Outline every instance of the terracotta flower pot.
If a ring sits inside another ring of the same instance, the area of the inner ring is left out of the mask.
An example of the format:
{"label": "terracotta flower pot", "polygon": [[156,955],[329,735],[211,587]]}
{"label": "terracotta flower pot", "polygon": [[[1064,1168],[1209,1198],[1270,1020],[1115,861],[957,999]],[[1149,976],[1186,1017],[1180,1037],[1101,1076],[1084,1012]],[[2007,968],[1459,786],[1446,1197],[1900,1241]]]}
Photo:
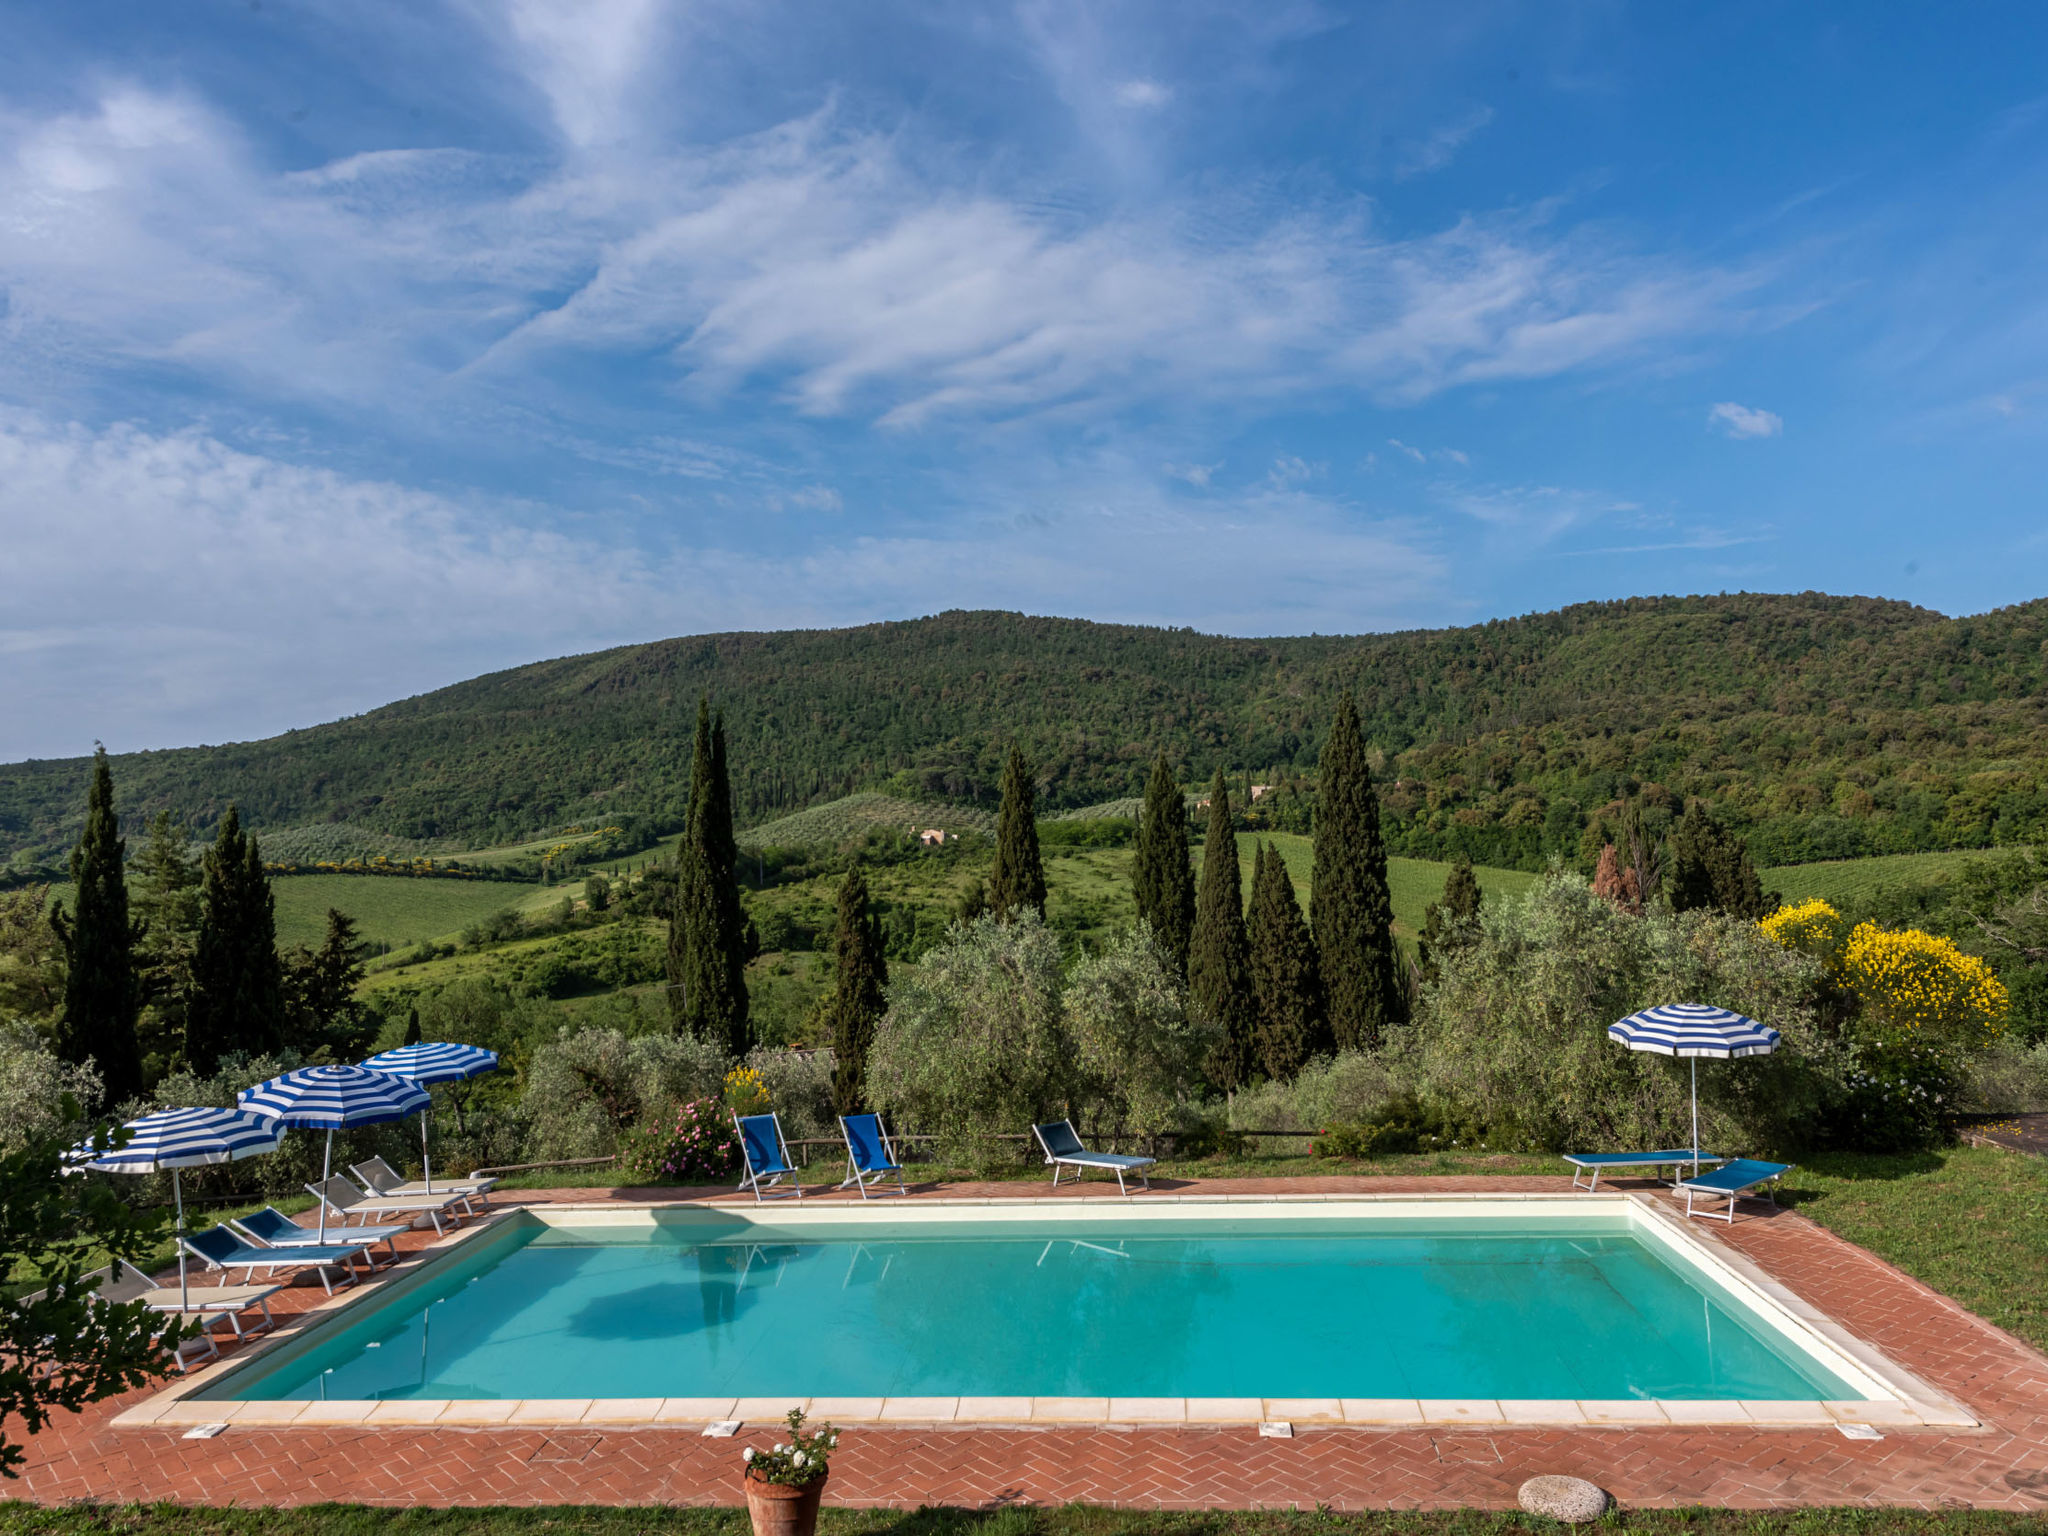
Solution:
{"label": "terracotta flower pot", "polygon": [[802,1488],[765,1482],[749,1474],[742,1478],[754,1536],[814,1536],[822,1497],[827,1478],[822,1478]]}

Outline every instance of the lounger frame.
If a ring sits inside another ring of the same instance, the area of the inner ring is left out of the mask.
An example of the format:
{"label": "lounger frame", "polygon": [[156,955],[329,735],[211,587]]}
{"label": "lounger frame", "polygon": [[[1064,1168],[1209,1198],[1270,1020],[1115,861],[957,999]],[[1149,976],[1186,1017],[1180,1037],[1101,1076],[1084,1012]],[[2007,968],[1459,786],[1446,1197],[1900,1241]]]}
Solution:
{"label": "lounger frame", "polygon": [[[1672,1188],[1677,1189],[1681,1182],[1678,1170],[1689,1165],[1697,1168],[1709,1165],[1719,1166],[1727,1161],[1725,1157],[1690,1151],[1668,1150],[1654,1153],[1634,1154],[1563,1154],[1564,1159],[1574,1167],[1573,1186],[1576,1191],[1596,1192],[1602,1171],[1644,1167],[1656,1170],[1671,1168]],[[1592,1178],[1588,1184],[1580,1182],[1589,1172]]]}
{"label": "lounger frame", "polygon": [[[797,1171],[790,1157],[788,1145],[776,1112],[770,1111],[764,1114],[742,1117],[733,1112],[736,1136],[740,1145],[743,1174],[737,1187],[740,1191],[752,1188],[757,1203],[773,1199],[802,1198],[803,1190]],[[746,1123],[764,1121],[773,1125],[779,1167],[756,1169],[747,1142]],[[790,1180],[790,1187],[782,1189],[775,1188],[786,1178]]]}
{"label": "lounger frame", "polygon": [[338,1255],[315,1258],[281,1247],[256,1249],[229,1226],[223,1225],[213,1229],[223,1232],[242,1250],[236,1256],[224,1259],[207,1253],[188,1237],[178,1239],[186,1252],[206,1266],[229,1276],[234,1268],[243,1268],[246,1283],[252,1282],[256,1268],[264,1268],[266,1281],[278,1270],[312,1269],[318,1276],[325,1292],[331,1297],[334,1287],[328,1271],[338,1270],[352,1286],[360,1281],[352,1262],[359,1257],[364,1261],[366,1272],[373,1274],[380,1266],[369,1251],[373,1244],[363,1242],[330,1244],[332,1248],[345,1250]]}
{"label": "lounger frame", "polygon": [[[1762,1174],[1738,1187],[1730,1188],[1708,1185],[1688,1180],[1675,1186],[1675,1190],[1684,1190],[1686,1197],[1686,1215],[1689,1219],[1697,1214],[1703,1219],[1712,1219],[1717,1215],[1732,1226],[1737,1203],[1742,1199],[1761,1200],[1778,1209],[1774,1191],[1766,1187],[1774,1184],[1797,1165],[1771,1164],[1772,1172]],[[1694,1208],[1695,1195],[1716,1197],[1727,1202],[1722,1211],[1705,1210],[1696,1212]]]}
{"label": "lounger frame", "polygon": [[[303,1187],[345,1224],[353,1213],[364,1225],[371,1217],[380,1214],[404,1214],[415,1220],[422,1215],[429,1219],[438,1235],[445,1235],[441,1217],[457,1222],[474,1212],[463,1195],[452,1193],[444,1200],[432,1196],[400,1197],[368,1194],[338,1174],[330,1177],[326,1186],[310,1183]],[[344,1191],[348,1197],[345,1202],[335,1197]],[[464,1207],[460,1213],[452,1208],[458,1205]]]}
{"label": "lounger frame", "polygon": [[[908,1191],[898,1157],[879,1113],[859,1116],[839,1116],[839,1126],[847,1146],[849,1176],[837,1186],[841,1190],[856,1186],[864,1200],[873,1197],[871,1190],[883,1195],[892,1193],[880,1187],[892,1173],[898,1187],[893,1193],[906,1196]],[[886,1166],[863,1169],[860,1165],[849,1123],[856,1118],[872,1120]]]}
{"label": "lounger frame", "polygon": [[372,1194],[393,1198],[427,1198],[442,1195],[462,1198],[467,1213],[474,1214],[467,1202],[473,1199],[479,1201],[487,1208],[491,1205],[489,1195],[499,1182],[497,1178],[453,1177],[437,1180],[438,1188],[428,1190],[423,1181],[407,1180],[378,1154],[361,1164],[351,1165],[350,1171]]}
{"label": "lounger frame", "polygon": [[1077,1183],[1085,1170],[1091,1168],[1115,1173],[1120,1191],[1127,1199],[1130,1195],[1126,1181],[1126,1173],[1135,1173],[1141,1178],[1143,1189],[1149,1192],[1149,1168],[1157,1163],[1152,1157],[1088,1152],[1085,1148],[1074,1152],[1056,1152],[1046,1134],[1049,1127],[1063,1127],[1075,1147],[1080,1148],[1080,1138],[1070,1120],[1033,1125],[1032,1131],[1044,1154],[1045,1163],[1053,1167],[1053,1187],[1058,1188],[1063,1168],[1074,1168]]}

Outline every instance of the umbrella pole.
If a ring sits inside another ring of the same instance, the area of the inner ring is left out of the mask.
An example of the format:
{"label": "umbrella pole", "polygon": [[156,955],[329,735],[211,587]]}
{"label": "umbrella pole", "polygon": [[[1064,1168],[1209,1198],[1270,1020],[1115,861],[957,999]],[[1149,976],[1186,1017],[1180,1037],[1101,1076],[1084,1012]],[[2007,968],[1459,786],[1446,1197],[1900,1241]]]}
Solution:
{"label": "umbrella pole", "polygon": [[1694,1056],[1691,1060],[1692,1098],[1692,1132],[1693,1176],[1698,1177],[1700,1162],[1697,1091],[1697,1070],[1698,1058]]}
{"label": "umbrella pole", "polygon": [[431,1168],[428,1146],[428,1122],[430,1115],[430,1108],[422,1110],[422,1140],[423,1174],[427,1194],[432,1195]]}
{"label": "umbrella pole", "polygon": [[328,1200],[325,1187],[330,1177],[333,1130],[331,1126],[326,1132],[325,1149],[323,1156],[322,1187],[319,1203],[318,1241],[323,1247],[326,1242],[325,1222]]}
{"label": "umbrella pole", "polygon": [[187,1270],[187,1254],[184,1242],[185,1222],[182,1206],[181,1185],[179,1171],[173,1168],[174,1198],[176,1206],[175,1230],[177,1243],[180,1287],[180,1317],[189,1309]]}

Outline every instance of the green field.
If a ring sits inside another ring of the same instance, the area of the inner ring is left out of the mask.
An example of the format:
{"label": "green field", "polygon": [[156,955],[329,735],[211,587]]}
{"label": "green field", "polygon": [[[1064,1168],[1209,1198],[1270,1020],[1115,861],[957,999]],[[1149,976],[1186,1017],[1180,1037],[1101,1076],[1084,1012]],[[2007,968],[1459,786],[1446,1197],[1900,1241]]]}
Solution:
{"label": "green field", "polygon": [[324,933],[327,911],[333,907],[353,917],[364,940],[403,946],[425,939],[446,940],[468,925],[505,908],[526,910],[559,902],[572,888],[507,882],[340,874],[287,876],[273,879],[279,943],[317,945]]}
{"label": "green field", "polygon": [[1788,904],[1819,896],[1838,906],[1859,904],[1873,897],[1883,886],[1910,886],[1944,882],[1952,878],[1967,861],[2003,857],[2004,849],[1978,849],[1890,855],[1776,867],[1759,872],[1765,890],[1778,892]]}

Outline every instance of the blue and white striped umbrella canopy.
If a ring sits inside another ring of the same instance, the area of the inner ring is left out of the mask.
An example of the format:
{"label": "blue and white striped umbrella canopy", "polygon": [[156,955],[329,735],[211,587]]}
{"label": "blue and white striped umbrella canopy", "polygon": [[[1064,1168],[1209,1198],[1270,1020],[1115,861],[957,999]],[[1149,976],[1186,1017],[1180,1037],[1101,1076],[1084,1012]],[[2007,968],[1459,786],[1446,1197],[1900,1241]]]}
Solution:
{"label": "blue and white striped umbrella canopy", "polygon": [[279,1123],[239,1109],[181,1108],[155,1112],[125,1125],[130,1137],[125,1145],[96,1152],[89,1143],[73,1150],[69,1160],[73,1166],[108,1172],[147,1173],[221,1164],[277,1150],[284,1129]]}
{"label": "blue and white striped umbrella canopy", "polygon": [[284,1126],[240,1109],[210,1108],[181,1108],[156,1112],[127,1123],[128,1141],[118,1148],[95,1149],[90,1143],[74,1149],[66,1160],[72,1168],[139,1174],[167,1171],[172,1173],[177,1214],[180,1308],[189,1302],[187,1256],[183,1242],[185,1227],[179,1169],[227,1163],[278,1150]]}
{"label": "blue and white striped umbrella canopy", "polygon": [[1608,1035],[1633,1050],[1678,1057],[1732,1058],[1771,1054],[1779,1043],[1780,1033],[1736,1012],[1710,1005],[1683,1003],[1658,1006],[1635,1013],[1609,1026]]}
{"label": "blue and white striped umbrella canopy", "polygon": [[362,1064],[364,1068],[389,1074],[417,1084],[434,1084],[464,1080],[494,1070],[498,1063],[497,1052],[468,1045],[445,1043],[422,1043],[396,1048],[373,1056]]}
{"label": "blue and white striped umbrella canopy", "polygon": [[430,1101],[425,1089],[391,1074],[352,1065],[323,1065],[294,1070],[240,1092],[238,1099],[244,1109],[287,1126],[333,1130],[399,1120],[425,1107]]}

